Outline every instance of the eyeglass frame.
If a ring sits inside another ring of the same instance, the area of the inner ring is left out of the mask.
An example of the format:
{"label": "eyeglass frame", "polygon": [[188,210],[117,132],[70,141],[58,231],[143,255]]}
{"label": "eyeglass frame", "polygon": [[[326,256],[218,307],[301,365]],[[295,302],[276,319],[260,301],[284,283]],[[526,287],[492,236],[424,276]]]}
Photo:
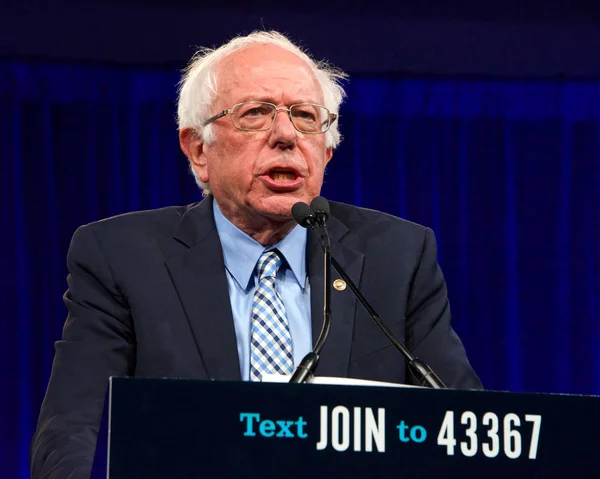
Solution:
{"label": "eyeglass frame", "polygon": [[[266,131],[270,130],[274,125],[277,114],[281,111],[287,111],[291,123],[296,131],[305,134],[322,134],[327,132],[338,117],[338,115],[330,112],[328,108],[320,104],[306,102],[293,104],[288,107],[279,107],[273,103],[257,100],[251,100],[237,103],[228,109],[225,109],[213,116],[203,122],[202,125],[204,127],[225,116],[232,114],[235,108],[241,105],[255,103],[266,104],[274,107],[275,108],[270,126],[268,128],[260,129],[247,129],[236,126],[232,115],[232,123],[235,128],[241,131],[249,131],[251,132]],[[298,128],[294,122],[291,113],[292,108],[301,105],[305,105],[314,106],[325,109],[328,113],[327,124],[327,129],[323,131],[317,131],[313,132],[303,131]]]}

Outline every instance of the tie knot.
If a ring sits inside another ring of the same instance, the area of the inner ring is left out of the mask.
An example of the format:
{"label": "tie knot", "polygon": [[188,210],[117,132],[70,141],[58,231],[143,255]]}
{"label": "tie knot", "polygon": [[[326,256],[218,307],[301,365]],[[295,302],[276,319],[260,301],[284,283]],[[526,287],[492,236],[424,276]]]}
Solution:
{"label": "tie knot", "polygon": [[257,272],[260,280],[264,278],[271,277],[275,277],[280,266],[282,262],[279,252],[275,250],[264,251],[259,259],[257,265]]}

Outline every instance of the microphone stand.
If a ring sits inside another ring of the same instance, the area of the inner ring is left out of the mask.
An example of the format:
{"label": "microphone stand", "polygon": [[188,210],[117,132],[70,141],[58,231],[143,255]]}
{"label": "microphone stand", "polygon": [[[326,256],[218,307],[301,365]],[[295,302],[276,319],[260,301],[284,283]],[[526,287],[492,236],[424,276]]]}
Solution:
{"label": "microphone stand", "polygon": [[[331,260],[334,267],[349,287],[355,296],[365,308],[373,320],[384,333],[395,347],[403,354],[407,361],[409,369],[416,379],[424,386],[441,389],[446,387],[442,381],[428,365],[414,356],[406,346],[400,341],[395,336],[376,312],[338,262],[333,257]],[[320,227],[327,235],[326,221],[330,212],[330,207],[328,201],[322,197],[315,197],[310,206]],[[311,222],[307,224],[318,234]],[[330,281],[327,276],[326,281]]]}
{"label": "microphone stand", "polygon": [[322,215],[317,215],[316,220],[308,217],[306,223],[317,236],[324,252],[323,258],[324,266],[324,319],[321,331],[317,341],[312,351],[305,356],[294,372],[289,382],[292,383],[304,383],[312,378],[318,365],[320,353],[328,336],[331,324],[331,265],[332,261],[330,249],[330,240],[328,232],[325,226],[326,216]]}
{"label": "microphone stand", "polygon": [[329,235],[326,227],[329,205],[325,199],[318,197],[319,202],[315,204],[316,198],[310,207],[303,203],[296,204],[292,210],[296,220],[302,227],[309,227],[317,236],[324,252],[324,320],[321,332],[313,351],[306,355],[294,372],[289,382],[302,383],[312,378],[319,361],[319,356],[329,332],[331,321],[331,265],[332,265],[377,325],[381,329],[391,342],[406,358],[409,369],[418,382],[425,386],[437,389],[443,389],[447,387],[433,370],[425,363],[412,354],[410,350],[400,341],[394,335],[335,258],[331,257]]}

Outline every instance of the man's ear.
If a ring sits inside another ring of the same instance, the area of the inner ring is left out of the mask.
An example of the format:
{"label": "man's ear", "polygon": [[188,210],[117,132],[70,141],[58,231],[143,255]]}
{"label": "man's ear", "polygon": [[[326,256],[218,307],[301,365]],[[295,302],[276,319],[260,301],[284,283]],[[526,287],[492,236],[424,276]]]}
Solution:
{"label": "man's ear", "polygon": [[209,181],[208,176],[207,160],[204,148],[204,143],[202,139],[201,134],[192,128],[183,128],[179,134],[180,146],[183,152],[190,162],[192,168],[194,169],[201,180],[206,183]]}
{"label": "man's ear", "polygon": [[328,147],[326,150],[326,164],[325,162],[326,166],[332,158],[333,153],[333,149],[332,147]]}

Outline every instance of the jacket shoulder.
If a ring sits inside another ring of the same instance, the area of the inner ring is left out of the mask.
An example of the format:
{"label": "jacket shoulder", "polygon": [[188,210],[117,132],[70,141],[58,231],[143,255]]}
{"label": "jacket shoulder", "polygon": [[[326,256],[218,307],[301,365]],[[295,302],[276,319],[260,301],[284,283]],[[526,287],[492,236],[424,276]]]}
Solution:
{"label": "jacket shoulder", "polygon": [[355,206],[343,203],[330,201],[331,215],[336,218],[352,231],[365,229],[386,230],[392,229],[400,233],[422,236],[430,229],[424,226],[390,214],[375,210]]}
{"label": "jacket shoulder", "polygon": [[158,235],[162,234],[171,235],[175,233],[184,214],[198,204],[194,204],[183,206],[172,206],[149,210],[130,212],[106,218],[81,226],[79,230],[85,229],[94,232],[99,235],[113,234],[130,232],[136,232],[140,234]]}

